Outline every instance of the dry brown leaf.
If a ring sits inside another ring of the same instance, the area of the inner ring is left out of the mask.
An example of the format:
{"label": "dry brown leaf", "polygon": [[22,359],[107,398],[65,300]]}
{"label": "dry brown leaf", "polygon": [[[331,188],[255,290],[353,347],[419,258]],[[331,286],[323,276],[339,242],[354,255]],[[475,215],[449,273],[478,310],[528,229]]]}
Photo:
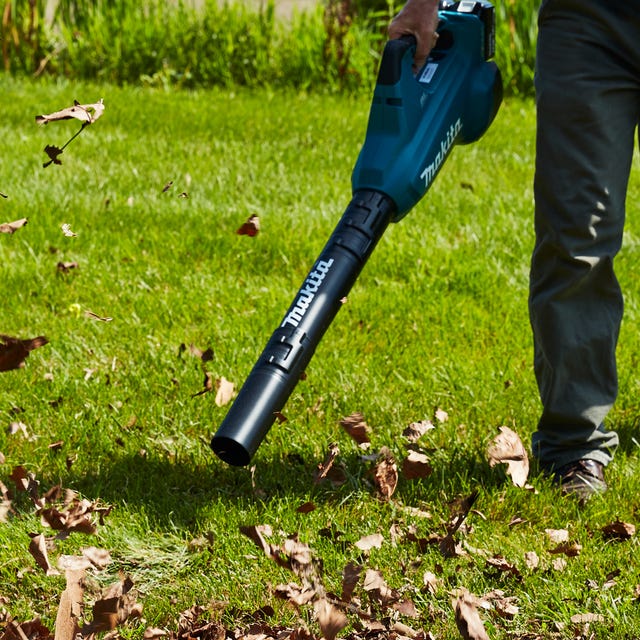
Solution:
{"label": "dry brown leaf", "polygon": [[511,574],[519,578],[521,574],[515,565],[509,562],[501,556],[494,556],[486,560],[487,565],[497,570],[498,572]]}
{"label": "dry brown leaf", "polygon": [[335,443],[331,443],[328,448],[328,451],[323,462],[319,463],[314,474],[314,484],[317,484],[328,478],[335,462],[340,452],[338,445]]}
{"label": "dry brown leaf", "polygon": [[474,600],[469,594],[462,594],[455,600],[454,605],[456,624],[461,635],[466,640],[490,640],[480,617]]}
{"label": "dry brown leaf", "polygon": [[29,552],[34,558],[38,566],[45,571],[46,576],[59,575],[59,571],[50,564],[48,556],[47,541],[43,534],[30,534],[31,538],[29,546]]}
{"label": "dry brown leaf", "polygon": [[448,413],[440,408],[438,408],[435,412],[435,417],[439,422],[443,423],[447,421],[449,416],[448,417]]}
{"label": "dry brown leaf", "polygon": [[268,525],[249,525],[249,526],[240,526],[240,532],[251,539],[266,555],[271,555],[271,551],[269,543],[267,543],[264,536],[272,536],[272,528]]}
{"label": "dry brown leaf", "polygon": [[26,359],[31,351],[48,344],[48,339],[42,335],[32,339],[20,339],[6,335],[0,334],[0,340],[3,342],[0,345],[0,371],[8,371],[24,367]]}
{"label": "dry brown leaf", "polygon": [[378,570],[368,569],[365,574],[363,585],[363,589],[367,592],[372,599],[383,606],[390,606],[399,600],[399,594],[394,590],[389,588],[381,573]]}
{"label": "dry brown leaf", "polygon": [[83,613],[84,579],[85,574],[84,569],[80,568],[74,569],[69,568],[65,570],[66,585],[65,590],[62,592],[56,618],[54,640],[74,640],[80,629],[78,622]]}
{"label": "dry brown leaf", "polygon": [[545,529],[546,534],[553,543],[559,544],[564,542],[568,542],[569,538],[569,534],[568,530],[564,529]]}
{"label": "dry brown leaf", "polygon": [[307,501],[299,506],[296,510],[296,512],[304,514],[309,513],[313,511],[317,508],[314,502],[310,501]]}
{"label": "dry brown leaf", "polygon": [[413,422],[404,430],[402,435],[411,442],[416,443],[425,433],[436,428],[430,420],[424,420],[419,422]]}
{"label": "dry brown leaf", "polygon": [[339,632],[347,626],[348,620],[344,612],[340,610],[324,598],[317,600],[314,604],[314,610],[322,635],[325,640],[334,640]]}
{"label": "dry brown leaf", "polygon": [[93,618],[91,623],[84,625],[81,632],[83,636],[111,631],[131,617],[139,617],[142,612],[142,606],[136,602],[136,598],[133,592],[133,582],[128,576],[119,582],[110,586],[94,604],[93,609]]}
{"label": "dry brown leaf", "polygon": [[23,218],[12,222],[4,223],[0,223],[0,233],[9,234],[13,234],[17,230],[25,226],[28,222],[28,218]]}
{"label": "dry brown leaf", "polygon": [[359,581],[363,566],[350,562],[344,567],[342,574],[342,587],[341,600],[348,603],[351,599],[356,586]]}
{"label": "dry brown leaf", "polygon": [[339,423],[341,427],[345,430],[352,439],[354,439],[359,446],[365,446],[370,444],[370,440],[369,435],[370,429],[365,421],[362,413],[357,412],[341,419]]}
{"label": "dry brown leaf", "polygon": [[636,527],[632,524],[619,521],[615,521],[601,528],[601,530],[605,538],[620,541],[627,540],[634,536],[636,532]]}
{"label": "dry brown leaf", "polygon": [[409,450],[407,457],[403,460],[402,467],[403,476],[407,479],[421,479],[429,476],[433,471],[426,454],[413,450]]}
{"label": "dry brown leaf", "polygon": [[498,464],[507,464],[507,473],[511,478],[514,485],[518,487],[525,487],[529,471],[529,462],[526,450],[519,436],[513,431],[504,425],[499,428],[500,433],[496,436],[488,449],[488,457],[490,466],[493,467]]}
{"label": "dry brown leaf", "polygon": [[229,403],[235,395],[235,384],[223,377],[216,379],[215,384],[216,391],[215,400],[215,404],[220,407]]}
{"label": "dry brown leaf", "polygon": [[534,570],[538,568],[540,561],[538,555],[533,551],[529,551],[531,552],[526,552],[524,556],[526,565],[530,570]]}
{"label": "dry brown leaf", "polygon": [[246,235],[250,237],[254,237],[257,236],[260,230],[260,224],[259,217],[254,214],[249,217],[237,230],[236,233],[239,235]]}
{"label": "dry brown leaf", "polygon": [[377,533],[360,538],[355,544],[356,547],[362,551],[368,551],[374,548],[381,548],[384,541],[384,537],[381,534]]}
{"label": "dry brown leaf", "polygon": [[310,603],[315,598],[317,594],[316,590],[309,585],[303,587],[295,583],[277,585],[274,592],[277,597],[287,600],[293,604],[300,607]]}
{"label": "dry brown leaf", "polygon": [[164,636],[168,635],[167,631],[162,629],[151,627],[147,627],[143,634],[143,640],[155,640]]}
{"label": "dry brown leaf", "polygon": [[73,119],[77,119],[85,124],[91,124],[97,120],[104,112],[105,106],[101,98],[97,103],[87,104],[81,104],[75,100],[73,106],[48,114],[35,116],[36,124],[47,124],[54,121]]}
{"label": "dry brown leaf", "polygon": [[79,266],[77,262],[73,261],[66,262],[62,261],[59,261],[56,267],[58,271],[64,274],[68,273],[72,270],[77,269]]}
{"label": "dry brown leaf", "polygon": [[384,447],[380,451],[379,459],[375,465],[373,471],[374,482],[379,495],[384,500],[389,500],[395,491],[398,481],[398,472],[397,465],[390,450]]}
{"label": "dry brown leaf", "polygon": [[574,624],[587,624],[595,622],[604,622],[605,620],[604,616],[600,614],[588,613],[583,614],[577,614],[571,617],[571,622]]}
{"label": "dry brown leaf", "polygon": [[567,541],[560,544],[554,548],[549,550],[549,553],[554,554],[563,554],[569,557],[574,557],[579,555],[582,549],[581,545],[574,541],[574,542]]}

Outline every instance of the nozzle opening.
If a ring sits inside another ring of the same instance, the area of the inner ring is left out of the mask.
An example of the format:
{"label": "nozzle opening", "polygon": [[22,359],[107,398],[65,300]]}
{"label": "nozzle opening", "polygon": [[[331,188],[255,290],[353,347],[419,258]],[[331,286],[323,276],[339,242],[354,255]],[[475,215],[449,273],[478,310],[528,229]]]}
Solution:
{"label": "nozzle opening", "polygon": [[211,447],[216,455],[225,462],[233,466],[245,466],[250,462],[251,456],[244,447],[232,439],[224,436],[215,436],[211,442]]}

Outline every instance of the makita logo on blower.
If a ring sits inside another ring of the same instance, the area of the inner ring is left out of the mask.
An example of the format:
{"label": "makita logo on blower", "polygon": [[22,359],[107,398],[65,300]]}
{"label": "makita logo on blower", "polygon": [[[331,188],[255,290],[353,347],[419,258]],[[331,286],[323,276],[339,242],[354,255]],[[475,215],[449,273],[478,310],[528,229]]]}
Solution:
{"label": "makita logo on blower", "polygon": [[281,327],[288,325],[297,327],[302,320],[309,306],[334,262],[333,258],[327,261],[319,260],[312,271],[305,280],[293,307],[282,322]]}
{"label": "makita logo on blower", "polygon": [[428,187],[433,180],[438,170],[444,161],[447,155],[454,143],[457,136],[462,129],[462,124],[459,118],[455,123],[451,125],[445,137],[440,144],[440,150],[437,154],[432,163],[428,165],[420,175],[420,177],[425,181],[425,187]]}

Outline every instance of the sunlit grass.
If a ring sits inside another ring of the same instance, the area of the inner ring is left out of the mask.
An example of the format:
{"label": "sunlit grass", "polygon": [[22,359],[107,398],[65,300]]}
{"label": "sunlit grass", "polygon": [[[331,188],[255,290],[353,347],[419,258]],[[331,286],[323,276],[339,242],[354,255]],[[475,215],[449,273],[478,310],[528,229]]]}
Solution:
{"label": "sunlit grass", "polygon": [[[213,394],[196,395],[203,387],[202,363],[180,345],[214,349],[214,359],[205,365],[212,375],[242,383],[350,199],[350,173],[365,131],[368,97],[324,97],[294,93],[229,91],[174,93],[63,83],[39,85],[3,79],[0,172],[0,222],[29,217],[27,227],[0,238],[0,273],[4,291],[0,332],[25,338],[45,334],[51,343],[31,353],[24,369],[0,374],[0,450],[5,456],[0,478],[9,487],[11,469],[20,464],[36,475],[43,491],[57,483],[115,508],[94,536],[73,535],[56,543],[53,559],[92,544],[110,550],[114,561],[101,580],[108,582],[120,569],[133,577],[145,610],[145,623],[134,622],[122,633],[141,638],[145,624],[175,629],[178,613],[196,603],[227,602],[225,621],[231,625],[268,603],[276,609],[274,624],[296,621],[298,615],[272,595],[271,586],[294,579],[238,532],[242,524],[270,524],[276,537],[296,534],[323,560],[326,587],[339,593],[342,568],[350,560],[381,571],[392,587],[406,589],[420,611],[421,619],[404,621],[444,639],[457,637],[449,593],[462,586],[480,596],[498,588],[517,599],[519,612],[513,620],[482,612],[492,638],[560,632],[573,635],[572,615],[599,612],[605,621],[590,627],[596,638],[632,637],[638,626],[636,540],[606,543],[599,529],[614,520],[636,522],[639,495],[637,441],[633,439],[638,413],[635,367],[640,351],[635,325],[639,288],[634,266],[638,258],[637,178],[630,185],[628,236],[618,264],[628,309],[620,345],[621,397],[609,420],[621,433],[623,445],[610,471],[611,492],[580,510],[532,473],[535,492],[513,488],[501,468],[490,469],[484,454],[499,425],[509,425],[527,444],[540,410],[531,368],[531,341],[526,308],[528,264],[532,241],[533,105],[509,100],[486,136],[473,146],[456,149],[426,199],[384,236],[284,410],[288,420],[274,427],[248,469],[231,469],[215,458],[207,443],[228,408],[215,406]],[[29,533],[46,531],[23,496],[8,523],[0,524],[0,595],[17,621],[39,616],[52,628],[64,578],[44,576],[28,553]],[[400,460],[407,450],[401,432],[412,421],[432,419],[436,427],[422,439],[435,472],[424,481],[401,480],[392,503],[377,500],[369,471],[372,465],[338,425],[339,418],[360,410],[372,430],[372,452],[386,445]],[[42,167],[44,145],[64,142],[79,124],[63,122],[37,128],[34,115],[103,97],[106,113],[65,150],[62,166]],[[480,492],[460,538],[467,555],[445,560],[435,544],[422,549],[402,537],[393,544],[391,532],[444,533],[451,500]],[[562,571],[554,568],[546,528],[565,528],[583,550]],[[340,487],[312,482],[330,442],[338,442],[348,481]],[[382,533],[385,543],[365,557],[353,544],[371,533]],[[253,239],[235,233],[250,214],[260,215],[261,233]],[[502,555],[521,575],[500,574],[487,567],[485,559]],[[435,596],[424,589],[423,572],[435,572],[442,583]],[[528,550],[538,553],[541,567],[529,570],[523,557]],[[76,261],[79,266],[65,275],[57,270],[58,261]],[[15,420],[25,423],[28,437],[7,431]],[[338,543],[320,532],[328,527],[340,533]],[[317,507],[309,514],[296,511],[307,500]],[[438,407],[449,414],[446,423],[434,419]],[[68,223],[78,236],[65,237],[61,224]],[[404,507],[420,508],[432,517],[422,518]],[[613,587],[601,586],[615,573]]]}

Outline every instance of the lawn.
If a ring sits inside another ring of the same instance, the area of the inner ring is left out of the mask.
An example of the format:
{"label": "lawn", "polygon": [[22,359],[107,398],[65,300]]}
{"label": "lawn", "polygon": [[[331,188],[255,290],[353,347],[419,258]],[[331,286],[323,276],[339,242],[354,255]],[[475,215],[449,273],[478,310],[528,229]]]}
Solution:
{"label": "lawn", "polygon": [[[28,219],[14,234],[0,234],[0,271],[4,297],[0,333],[24,339],[46,336],[48,343],[32,351],[21,369],[0,373],[0,506],[0,635],[13,640],[16,625],[39,617],[52,635],[67,640],[57,622],[62,594],[79,594],[85,607],[74,615],[85,633],[107,631],[126,638],[230,636],[333,637],[330,622],[343,610],[349,623],[337,636],[460,638],[454,610],[475,609],[491,638],[631,638],[640,626],[640,567],[636,559],[640,477],[635,431],[640,413],[637,381],[640,242],[638,158],[630,188],[627,234],[617,267],[627,302],[620,347],[620,398],[609,419],[623,444],[609,473],[611,492],[581,508],[540,479],[533,464],[526,489],[515,486],[502,465],[490,467],[486,452],[502,425],[517,433],[527,448],[538,414],[527,312],[527,275],[532,241],[533,103],[510,98],[481,142],[456,148],[427,196],[404,220],[387,230],[284,410],[286,421],[275,425],[248,468],[231,468],[213,456],[208,443],[229,407],[215,389],[224,378],[239,388],[350,200],[350,176],[366,127],[369,97],[238,90],[175,92],[60,82],[32,83],[0,76],[3,104],[0,125],[0,222]],[[45,167],[45,145],[62,146],[80,127],[75,120],[36,126],[35,115],[104,98],[105,114],[64,148],[60,164]],[[401,468],[412,446],[428,458],[432,474],[408,479]],[[359,412],[368,427],[370,447],[362,448],[339,422]],[[395,492],[381,496],[380,463],[393,457],[400,474]],[[318,473],[334,444],[339,450],[330,479],[320,481]],[[260,220],[260,232],[253,237],[236,232],[252,214]],[[345,596],[344,569],[360,567],[352,596]],[[409,424],[432,425],[414,444],[403,434]],[[121,586],[109,615],[99,610],[113,584]],[[46,544],[50,570],[29,552],[30,545]],[[66,570],[83,551],[94,560]],[[109,562],[95,561],[92,547],[110,553]],[[42,629],[25,633],[32,640],[48,636]],[[291,585],[307,586],[308,603]]]}

